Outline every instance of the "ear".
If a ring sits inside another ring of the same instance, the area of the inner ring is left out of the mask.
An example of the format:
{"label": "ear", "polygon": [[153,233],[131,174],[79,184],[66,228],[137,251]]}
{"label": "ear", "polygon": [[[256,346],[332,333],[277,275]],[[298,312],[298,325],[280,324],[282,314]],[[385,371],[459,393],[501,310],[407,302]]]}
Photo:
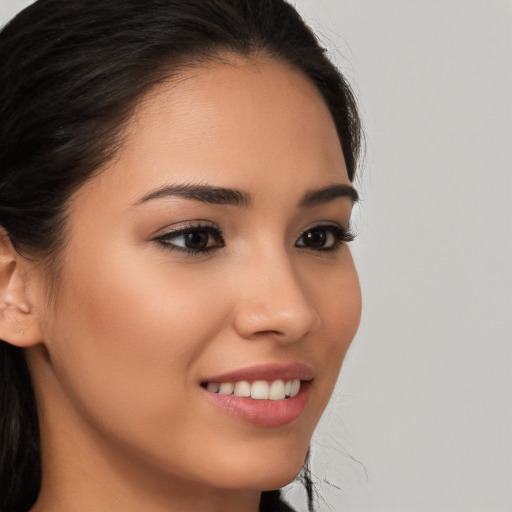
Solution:
{"label": "ear", "polygon": [[27,298],[26,292],[28,268],[28,261],[15,250],[6,231],[0,226],[0,339],[6,342],[19,347],[28,347],[40,343],[42,339],[38,318]]}

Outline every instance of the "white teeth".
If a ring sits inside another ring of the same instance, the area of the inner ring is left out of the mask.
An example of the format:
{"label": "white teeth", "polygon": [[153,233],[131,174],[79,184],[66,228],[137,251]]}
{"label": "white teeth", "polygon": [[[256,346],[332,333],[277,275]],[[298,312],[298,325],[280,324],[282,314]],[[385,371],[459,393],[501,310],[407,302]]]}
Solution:
{"label": "white teeth", "polygon": [[293,397],[297,395],[300,389],[300,380],[296,380],[292,381],[290,396],[291,397]]}
{"label": "white teeth", "polygon": [[251,385],[249,382],[245,381],[239,381],[241,382],[236,382],[234,386],[234,394],[235,396],[244,397],[250,397],[251,395]]}
{"label": "white teeth", "polygon": [[254,399],[269,399],[269,384],[265,381],[254,381],[251,387],[251,397]]}
{"label": "white teeth", "polygon": [[218,383],[207,383],[206,388],[210,392],[228,395],[233,394],[240,397],[250,397],[259,400],[265,399],[276,400],[282,400],[288,397],[293,397],[297,395],[300,390],[301,385],[301,381],[297,379],[288,381],[281,380],[277,380],[269,382],[261,380],[255,381],[251,384],[250,382],[246,381]]}
{"label": "white teeth", "polygon": [[220,387],[219,392],[220,394],[229,395],[233,393],[234,389],[234,384],[232,383],[220,383]]}
{"label": "white teeth", "polygon": [[270,386],[269,391],[269,396],[268,398],[272,400],[283,400],[285,397],[285,385],[283,381],[282,380],[278,380],[273,382]]}

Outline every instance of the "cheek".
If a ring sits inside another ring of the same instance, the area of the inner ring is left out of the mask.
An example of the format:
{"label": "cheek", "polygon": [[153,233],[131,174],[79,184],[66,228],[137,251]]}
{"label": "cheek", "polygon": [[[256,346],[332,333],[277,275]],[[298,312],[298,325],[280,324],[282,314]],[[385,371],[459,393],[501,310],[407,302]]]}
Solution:
{"label": "cheek", "polygon": [[67,310],[67,322],[75,333],[81,329],[80,335],[87,338],[89,344],[95,345],[103,351],[111,350],[128,358],[132,349],[148,355],[154,350],[155,354],[161,351],[183,358],[201,348],[205,336],[218,328],[215,320],[223,317],[219,312],[223,306],[219,300],[212,301],[209,292],[215,278],[205,282],[204,273],[179,271],[167,264],[149,259],[139,258],[127,251],[121,251],[117,254],[106,250],[107,254],[96,257],[93,264],[81,263],[78,258],[68,277],[71,284],[67,287],[65,296],[61,301]]}
{"label": "cheek", "polygon": [[331,297],[326,296],[322,303],[322,309],[324,312],[324,322],[326,335],[332,340],[332,349],[343,357],[356,333],[361,319],[362,301],[359,280],[354,265],[349,270],[340,276],[339,280],[335,281],[336,285],[333,288]]}
{"label": "cheek", "polygon": [[108,257],[95,256],[86,262],[77,256],[67,275],[58,307],[59,315],[50,334],[49,347],[55,370],[65,392],[69,394],[76,408],[95,422],[110,430],[129,431],[149,431],[148,425],[174,425],[189,414],[187,395],[195,390],[193,365],[211,337],[220,329],[219,319],[225,318],[222,301],[218,300],[213,304],[200,277],[195,281],[181,272],[172,272],[164,265],[143,265],[139,260],[109,252]]}
{"label": "cheek", "polygon": [[319,361],[322,371],[318,388],[319,395],[317,412],[319,417],[329,400],[335,385],[345,356],[356,333],[361,319],[362,302],[360,285],[357,273],[349,252],[347,252],[345,264],[342,271],[326,274],[325,279],[320,282],[316,281],[314,286],[318,311],[322,320],[322,333],[307,348],[313,361]]}

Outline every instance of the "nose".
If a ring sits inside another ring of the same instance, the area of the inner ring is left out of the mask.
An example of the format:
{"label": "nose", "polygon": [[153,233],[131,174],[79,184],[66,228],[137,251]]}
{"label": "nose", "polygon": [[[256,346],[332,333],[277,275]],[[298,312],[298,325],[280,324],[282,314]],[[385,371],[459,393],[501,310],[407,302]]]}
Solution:
{"label": "nose", "polygon": [[301,339],[310,332],[314,332],[320,327],[321,321],[315,306],[312,290],[308,290],[306,285],[288,257],[278,256],[274,254],[265,258],[254,258],[245,267],[243,274],[238,281],[237,303],[235,307],[234,316],[235,329],[241,337],[248,339],[256,339],[264,337],[272,338],[280,342],[293,342]]}

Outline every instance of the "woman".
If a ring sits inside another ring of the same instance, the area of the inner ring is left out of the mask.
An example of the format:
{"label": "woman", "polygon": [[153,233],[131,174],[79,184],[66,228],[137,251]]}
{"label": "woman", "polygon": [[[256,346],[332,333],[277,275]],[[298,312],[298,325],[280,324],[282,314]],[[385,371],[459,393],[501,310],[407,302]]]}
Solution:
{"label": "woman", "polygon": [[108,0],[39,0],[5,27],[0,37],[0,224],[2,228],[0,314],[2,451],[1,458],[1,510],[62,511],[252,511],[288,510],[277,490],[295,477],[305,462],[311,435],[331,395],[344,356],[359,324],[361,298],[357,276],[347,243],[352,238],[348,220],[358,193],[351,186],[357,163],[360,127],[351,90],[292,7],[281,0]]}

